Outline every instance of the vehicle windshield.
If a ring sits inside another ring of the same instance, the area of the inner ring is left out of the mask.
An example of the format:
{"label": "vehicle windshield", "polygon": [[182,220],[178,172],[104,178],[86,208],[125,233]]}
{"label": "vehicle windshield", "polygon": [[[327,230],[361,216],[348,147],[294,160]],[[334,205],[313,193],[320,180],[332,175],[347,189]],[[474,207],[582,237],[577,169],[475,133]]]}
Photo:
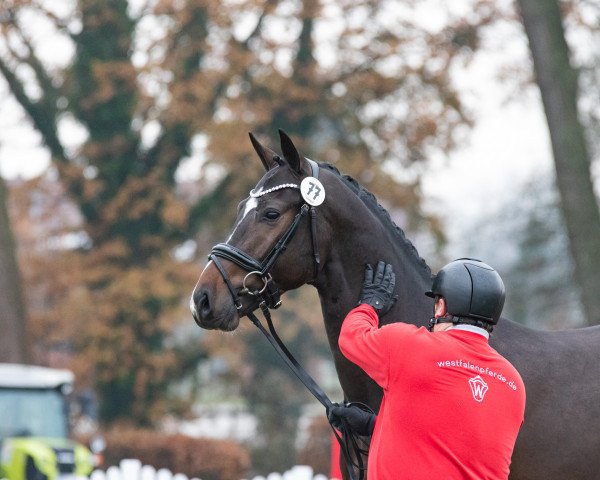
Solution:
{"label": "vehicle windshield", "polygon": [[37,436],[66,438],[68,434],[67,427],[66,403],[60,392],[56,390],[28,389],[18,389],[0,388],[0,438],[19,436]]}

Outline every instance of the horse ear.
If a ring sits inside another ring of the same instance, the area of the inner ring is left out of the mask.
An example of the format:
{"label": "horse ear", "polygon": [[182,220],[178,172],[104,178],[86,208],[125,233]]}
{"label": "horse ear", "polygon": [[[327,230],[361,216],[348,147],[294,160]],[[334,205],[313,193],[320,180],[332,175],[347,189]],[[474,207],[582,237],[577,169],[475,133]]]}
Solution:
{"label": "horse ear", "polygon": [[280,156],[273,151],[267,147],[263,146],[252,133],[249,133],[250,139],[253,146],[265,168],[267,171],[276,166],[281,164],[281,160]]}
{"label": "horse ear", "polygon": [[298,174],[302,174],[303,164],[307,162],[300,156],[295,146],[290,138],[283,130],[279,129],[280,140],[281,142],[281,147],[284,157],[287,161],[293,171]]}

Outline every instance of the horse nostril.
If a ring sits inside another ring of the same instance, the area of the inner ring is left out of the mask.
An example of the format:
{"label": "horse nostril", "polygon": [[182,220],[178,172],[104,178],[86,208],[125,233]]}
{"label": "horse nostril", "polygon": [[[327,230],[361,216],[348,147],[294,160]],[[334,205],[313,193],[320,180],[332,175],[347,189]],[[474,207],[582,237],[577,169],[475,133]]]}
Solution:
{"label": "horse nostril", "polygon": [[193,302],[195,307],[193,310],[193,314],[194,318],[198,323],[198,320],[206,320],[210,317],[212,308],[208,293],[203,289],[194,292],[193,297]]}

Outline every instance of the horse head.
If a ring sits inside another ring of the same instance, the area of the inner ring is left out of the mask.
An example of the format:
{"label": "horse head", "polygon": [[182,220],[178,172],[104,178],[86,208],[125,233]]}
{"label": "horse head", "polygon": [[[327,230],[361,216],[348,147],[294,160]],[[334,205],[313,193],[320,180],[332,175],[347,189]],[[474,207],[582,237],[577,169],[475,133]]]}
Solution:
{"label": "horse head", "polygon": [[262,301],[270,308],[278,308],[281,293],[313,281],[318,274],[320,259],[317,235],[324,235],[323,229],[317,234],[315,209],[324,198],[324,188],[317,178],[318,168],[315,163],[301,156],[289,137],[280,129],[281,156],[263,145],[250,133],[251,143],[267,171],[247,198],[239,203],[237,217],[232,231],[226,242],[216,245],[209,256],[210,260],[201,274],[192,294],[190,306],[195,322],[203,328],[230,331],[238,327],[240,317],[256,309]]}

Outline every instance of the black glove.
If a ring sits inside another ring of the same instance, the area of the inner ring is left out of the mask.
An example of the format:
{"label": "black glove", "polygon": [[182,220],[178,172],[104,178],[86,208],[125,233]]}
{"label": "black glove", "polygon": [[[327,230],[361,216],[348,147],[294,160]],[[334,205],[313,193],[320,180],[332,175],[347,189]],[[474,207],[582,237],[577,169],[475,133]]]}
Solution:
{"label": "black glove", "polygon": [[391,264],[387,264],[380,260],[377,265],[377,270],[373,278],[373,267],[369,264],[366,265],[362,292],[358,304],[370,304],[377,312],[380,317],[389,311],[393,305],[396,299],[393,295],[395,284],[395,276]]}
{"label": "black glove", "polygon": [[333,404],[328,413],[328,419],[331,424],[339,430],[342,426],[344,421],[353,431],[359,435],[366,436],[372,435],[376,418],[376,415],[372,412],[362,408],[355,404],[345,404],[341,405],[337,404]]}

